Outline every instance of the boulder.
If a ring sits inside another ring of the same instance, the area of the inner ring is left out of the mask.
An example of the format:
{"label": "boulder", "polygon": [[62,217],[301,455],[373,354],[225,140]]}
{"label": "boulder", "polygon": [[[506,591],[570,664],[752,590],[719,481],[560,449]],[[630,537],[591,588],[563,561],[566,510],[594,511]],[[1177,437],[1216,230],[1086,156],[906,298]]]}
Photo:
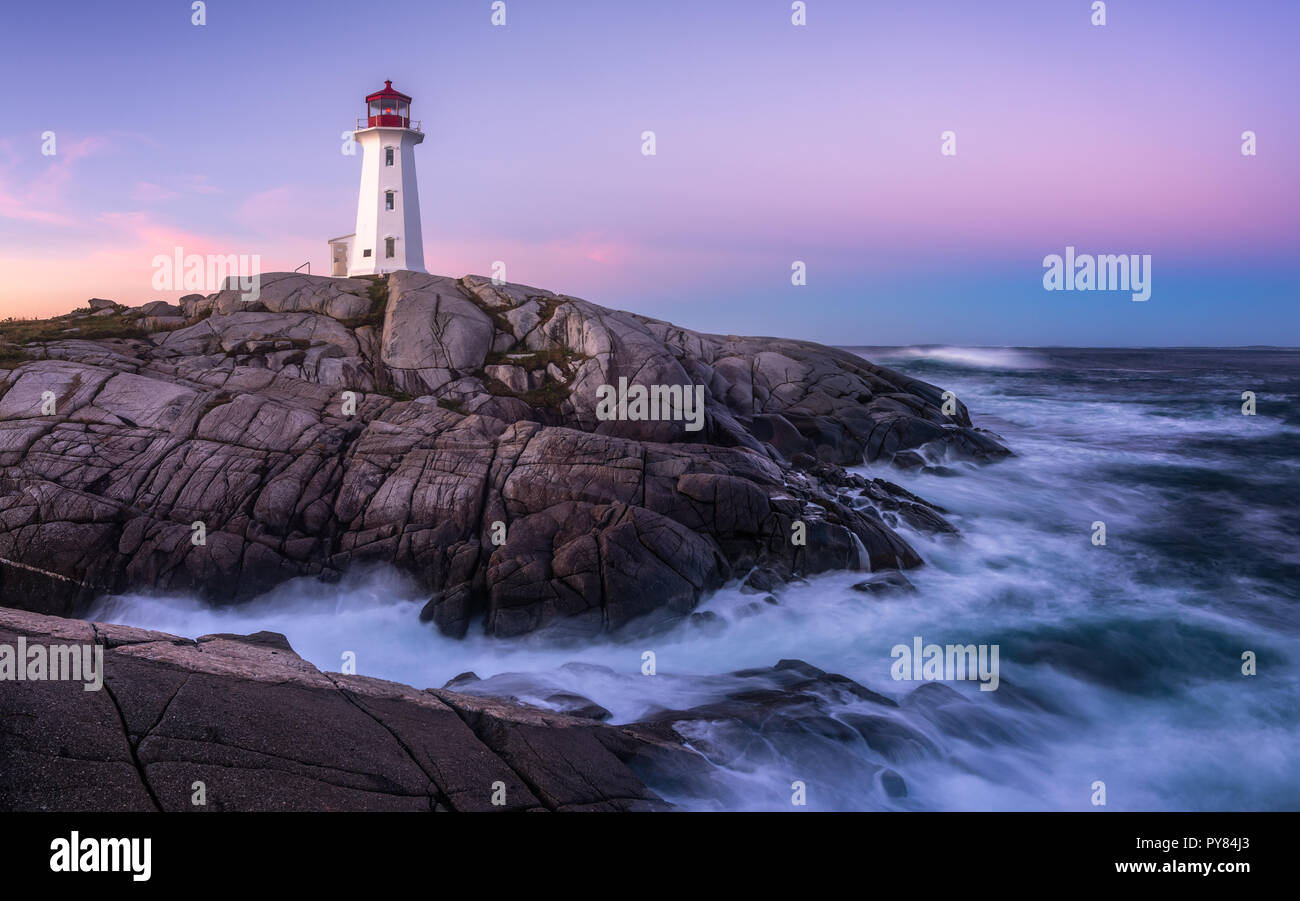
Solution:
{"label": "boulder", "polygon": [[132,312],[138,312],[147,317],[177,317],[184,318],[182,308],[177,305],[170,304],[164,301],[153,301],[140,306],[132,308]]}
{"label": "boulder", "polygon": [[[843,467],[907,457],[923,444],[953,457],[991,461],[1009,452],[972,423],[960,402],[946,415],[942,390],[833,348],[798,341],[703,334],[529,286],[399,271],[379,279],[339,279],[284,273],[263,274],[256,303],[233,290],[181,298],[185,327],[172,315],[144,317],[145,337],[45,340],[0,380],[0,603],[50,613],[76,613],[99,593],[135,590],[194,593],[219,604],[240,601],[300,575],[332,579],[358,565],[387,564],[411,574],[429,595],[423,616],[455,636],[480,623],[492,634],[513,635],[544,628],[580,633],[658,629],[689,615],[702,595],[733,578],[774,593],[784,581],[834,569],[877,571],[919,566],[921,559],[892,526],[951,533],[940,509],[890,483],[846,471]],[[661,402],[640,410],[599,407],[606,388],[637,385]],[[190,541],[194,522],[204,523],[205,543]]]}

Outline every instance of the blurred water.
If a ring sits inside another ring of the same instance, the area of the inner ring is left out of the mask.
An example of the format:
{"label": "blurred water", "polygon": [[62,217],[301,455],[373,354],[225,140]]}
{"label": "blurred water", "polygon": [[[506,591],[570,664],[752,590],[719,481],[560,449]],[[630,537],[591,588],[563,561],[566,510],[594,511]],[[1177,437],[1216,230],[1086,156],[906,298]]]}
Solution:
{"label": "blurred water", "polygon": [[[408,581],[387,570],[359,571],[333,587],[302,579],[240,608],[216,610],[184,598],[129,596],[105,599],[92,616],[187,635],[268,629],[285,633],[297,651],[323,669],[338,670],[344,651],[356,652],[359,672],[425,687],[470,669],[489,681],[470,690],[493,691],[545,706],[554,691],[576,692],[607,708],[616,723],[715,701],[748,684],[728,672],[796,657],[905,703],[895,710],[843,697],[829,701],[836,716],[881,715],[923,737],[931,752],[887,760],[864,743],[774,722],[758,739],[723,721],[681,727],[718,766],[712,786],[655,786],[674,802],[703,809],[790,809],[791,781],[806,783],[809,807],[820,809],[1087,809],[1095,780],[1105,781],[1108,809],[1300,809],[1300,541],[1300,352],[1283,350],[1148,350],[947,348],[856,348],[864,357],[951,389],[966,403],[976,423],[1000,434],[1017,456],[987,467],[942,460],[921,471],[862,466],[862,474],[887,478],[946,508],[961,536],[926,536],[897,526],[928,564],[908,573],[916,593],[866,594],[852,589],[863,574],[834,573],[787,587],[776,606],[728,586],[698,608],[715,616],[638,643],[557,644],[547,637],[446,639],[416,620],[424,599]],[[946,683],[962,697],[938,707],[907,698],[919,683],[892,680],[890,649],[918,635],[928,643],[998,644],[1002,684],[996,692],[979,692],[974,683]],[[901,775],[907,796],[882,790],[882,767]],[[1241,392],[1257,394],[1258,416],[1241,416]],[[1258,655],[1258,676],[1240,674],[1245,649]],[[1093,521],[1106,522],[1107,546],[1091,545]],[[645,650],[656,653],[657,676],[640,674]]]}

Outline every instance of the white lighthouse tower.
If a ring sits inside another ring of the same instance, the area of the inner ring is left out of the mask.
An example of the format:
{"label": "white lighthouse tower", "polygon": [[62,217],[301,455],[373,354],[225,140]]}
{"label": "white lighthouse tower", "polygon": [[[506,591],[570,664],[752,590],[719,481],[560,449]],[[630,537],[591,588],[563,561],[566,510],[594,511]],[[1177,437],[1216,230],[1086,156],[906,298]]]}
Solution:
{"label": "white lighthouse tower", "polygon": [[355,230],[354,234],[330,240],[332,276],[350,276],[387,273],[398,270],[424,271],[421,224],[414,149],[424,138],[419,122],[410,119],[411,98],[393,89],[391,81],[386,81],[384,89],[366,96],[367,118],[357,121],[354,137],[364,151]]}

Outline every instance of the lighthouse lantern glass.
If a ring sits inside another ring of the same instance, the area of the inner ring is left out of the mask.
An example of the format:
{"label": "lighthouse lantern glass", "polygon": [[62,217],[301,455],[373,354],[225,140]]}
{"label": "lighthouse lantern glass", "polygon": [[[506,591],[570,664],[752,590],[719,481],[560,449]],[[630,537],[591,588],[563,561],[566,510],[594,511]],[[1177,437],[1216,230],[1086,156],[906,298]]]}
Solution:
{"label": "lighthouse lantern glass", "polygon": [[408,127],[410,120],[410,101],[400,96],[372,97],[367,104],[367,112],[370,126]]}

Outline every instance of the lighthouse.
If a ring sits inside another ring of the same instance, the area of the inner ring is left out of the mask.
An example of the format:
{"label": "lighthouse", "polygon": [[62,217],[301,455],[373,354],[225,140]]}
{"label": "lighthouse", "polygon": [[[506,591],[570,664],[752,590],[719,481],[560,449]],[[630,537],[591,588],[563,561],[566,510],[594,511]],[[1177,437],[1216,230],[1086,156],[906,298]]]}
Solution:
{"label": "lighthouse", "polygon": [[366,96],[366,118],[357,120],[353,140],[362,147],[363,160],[354,234],[329,240],[333,276],[349,276],[379,274],[400,270],[424,271],[421,224],[414,150],[424,139],[419,122],[410,118],[411,97],[394,90],[390,79],[383,89]]}

